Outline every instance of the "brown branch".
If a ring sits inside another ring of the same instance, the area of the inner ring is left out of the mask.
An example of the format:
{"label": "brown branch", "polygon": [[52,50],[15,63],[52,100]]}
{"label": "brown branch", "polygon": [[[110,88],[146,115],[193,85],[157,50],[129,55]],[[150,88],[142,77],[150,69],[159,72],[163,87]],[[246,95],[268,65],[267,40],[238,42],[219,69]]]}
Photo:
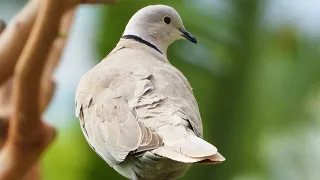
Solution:
{"label": "brown branch", "polygon": [[[1,152],[0,153],[0,179],[10,180],[13,179],[22,179],[30,167],[34,165],[42,152],[52,140],[55,135],[54,129],[42,123],[40,117],[39,99],[40,81],[43,67],[52,42],[53,42],[58,30],[58,23],[62,12],[59,8],[60,2],[52,0],[42,0],[43,6],[39,11],[34,27],[15,69],[13,96],[14,113],[10,122],[9,133],[8,139]],[[53,15],[57,12],[57,16]],[[50,26],[46,24],[47,22]]]}
{"label": "brown branch", "polygon": [[8,125],[8,120],[4,118],[0,117],[0,149],[2,148],[7,137]]}
{"label": "brown branch", "polygon": [[[12,89],[11,90],[12,85],[11,87],[12,82],[11,81],[6,83],[2,86],[0,86],[0,151],[7,137],[8,127],[8,119],[10,112],[11,114],[10,103],[10,95],[8,96],[10,93]],[[7,25],[3,22],[5,21],[0,20],[0,36],[4,30],[6,26]]]}
{"label": "brown branch", "polygon": [[[57,65],[59,61],[64,48],[65,44],[67,40],[67,36],[58,36],[55,40],[52,46],[47,60],[42,78],[41,86],[40,99],[40,112],[44,112],[50,102],[54,92],[55,88],[55,82],[52,80],[52,76]],[[5,139],[8,125],[7,126],[7,121],[12,111],[12,103],[11,99],[12,91],[12,79],[9,79],[6,83],[0,86],[0,150],[1,146],[3,140]],[[61,23],[60,31],[63,34],[68,34],[69,30],[71,26],[74,13],[76,9],[70,9],[64,16]]]}
{"label": "brown branch", "polygon": [[[51,48],[48,58],[46,62],[44,71],[42,77],[41,81],[40,104],[40,112],[44,112],[47,108],[47,107],[51,100],[55,90],[55,83],[52,78],[55,69],[58,64],[62,54],[65,45],[67,40],[67,36],[58,36],[54,41]],[[68,33],[72,24],[73,17],[74,15],[75,9],[72,9],[68,11],[68,12],[64,14],[60,27],[60,32],[62,32],[66,35]],[[41,170],[40,163],[36,163],[36,165],[31,168],[26,175],[23,180],[39,180],[41,179],[41,175],[40,170]]]}
{"label": "brown branch", "polygon": [[0,149],[2,148],[7,137],[8,125],[8,120],[9,119],[0,117]]}
{"label": "brown branch", "polygon": [[[10,91],[11,90],[7,88],[11,86],[9,85],[10,86],[5,85],[5,87],[0,87],[0,151],[1,149],[7,136],[8,122],[7,113],[8,115],[8,110],[6,106],[6,104],[9,104],[10,102],[9,97],[4,96],[5,93],[6,95],[8,91]],[[0,22],[0,36],[6,26],[4,22],[1,19]]]}
{"label": "brown branch", "polygon": [[19,57],[24,47],[29,35],[36,18],[37,13],[39,8],[39,0],[31,0],[23,9],[13,20],[13,21],[9,23],[6,29],[2,34],[0,40],[0,67],[6,67],[1,69],[0,74],[0,84],[3,84],[13,74],[14,68]]}
{"label": "brown branch", "polygon": [[36,163],[36,164],[29,168],[27,173],[26,174],[23,178],[22,180],[40,180],[41,178],[41,169],[40,165],[41,165],[40,163]]}
{"label": "brown branch", "polygon": [[113,4],[121,0],[69,0],[65,2],[64,7],[67,9],[74,7],[80,4]]}
{"label": "brown branch", "polygon": [[0,170],[0,179],[21,179],[25,175],[29,168],[34,165],[43,151],[53,139],[55,135],[55,129],[43,123],[40,118],[39,97],[40,86],[42,71],[43,68],[52,43],[58,33],[58,25],[63,12],[61,8],[61,1],[53,0],[44,0],[36,20],[35,25],[15,69],[13,96],[14,113],[10,122],[9,133],[8,139],[3,149],[0,154],[0,165],[3,167]]}
{"label": "brown branch", "polygon": [[12,80],[10,80],[4,84],[0,87],[0,151],[7,137],[8,127],[8,120],[12,111],[11,99],[12,85]]}
{"label": "brown branch", "polygon": [[[67,38],[66,36],[58,36],[55,40],[51,48],[45,67],[42,78],[41,86],[40,103],[40,112],[44,112],[48,105],[51,99],[55,89],[55,84],[52,79],[52,75],[59,61],[65,45]],[[11,101],[12,80],[10,78],[9,82],[5,83],[0,89],[0,118],[2,117],[3,121],[0,120],[0,150],[2,146],[5,139],[7,135],[8,122],[7,120],[10,116],[12,108]],[[70,9],[64,16],[61,23],[60,32],[64,32],[62,33],[67,35],[71,26],[74,13],[75,9]],[[37,163],[34,167],[29,170],[28,173],[24,176],[24,180],[35,180],[40,179],[40,163]]]}
{"label": "brown branch", "polygon": [[55,87],[55,83],[52,79],[52,76],[56,67],[58,64],[60,59],[67,40],[67,36],[69,33],[72,24],[74,13],[75,15],[75,9],[71,9],[65,13],[60,25],[60,33],[58,34],[64,34],[62,35],[58,35],[54,41],[52,45],[48,59],[46,63],[42,78],[41,87],[40,108],[40,112],[44,112],[51,100],[54,93]]}
{"label": "brown branch", "polygon": [[[39,178],[39,166],[35,164],[39,159],[39,157],[53,139],[55,135],[55,129],[41,121],[41,114],[49,102],[53,94],[54,84],[51,79],[51,75],[62,51],[60,47],[64,45],[65,40],[56,40],[51,50],[51,54],[47,58],[51,45],[58,33],[58,27],[59,21],[63,13],[68,9],[80,3],[88,2],[93,3],[92,1],[70,0],[66,1],[58,0],[32,0],[24,10],[29,12],[25,22],[28,26],[33,24],[31,14],[35,14],[39,11],[29,39],[27,30],[22,31],[28,40],[25,47],[9,49],[1,46],[7,43],[10,45],[17,43],[21,34],[15,33],[21,29],[20,23],[17,23],[18,28],[9,29],[1,36],[0,43],[0,64],[5,65],[0,67],[10,67],[7,73],[0,74],[0,83],[3,83],[11,75],[10,68],[16,64],[16,58],[20,55],[13,56],[14,53],[19,54],[24,49],[14,70],[13,87],[13,110],[10,122],[8,137],[0,154],[0,180],[17,180],[25,177],[30,178]],[[5,62],[10,60],[2,57],[14,58],[14,62]],[[44,81],[49,79],[50,84],[45,85]],[[50,92],[43,96],[39,94],[44,92]],[[103,2],[114,2],[114,0],[106,0]],[[45,59],[49,59],[47,64],[45,64]],[[15,36],[9,36],[10,32]],[[45,69],[43,73],[41,69]]]}

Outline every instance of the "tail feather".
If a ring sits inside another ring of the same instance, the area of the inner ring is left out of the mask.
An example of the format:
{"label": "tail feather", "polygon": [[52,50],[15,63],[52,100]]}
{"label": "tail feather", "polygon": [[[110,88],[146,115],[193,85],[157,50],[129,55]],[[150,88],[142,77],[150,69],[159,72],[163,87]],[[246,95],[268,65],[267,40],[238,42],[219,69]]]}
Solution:
{"label": "tail feather", "polygon": [[152,152],[156,154],[177,161],[187,163],[197,163],[195,162],[204,163],[215,163],[224,161],[225,159],[220,153],[219,155],[217,148],[211,144],[207,142],[201,138],[196,136],[192,130],[183,126],[172,126],[164,126],[158,129],[157,134],[163,138],[164,146],[159,147]]}
{"label": "tail feather", "polygon": [[176,151],[170,147],[166,146],[163,146],[151,151],[155,154],[171,159],[175,161],[187,163],[192,163],[211,164],[216,164],[225,161],[225,159],[221,154],[217,152],[217,153],[211,156],[203,157],[190,157],[180,153]]}
{"label": "tail feather", "polygon": [[193,158],[182,154],[176,151],[170,147],[168,146],[162,146],[158,148],[154,150],[153,149],[153,153],[173,160],[176,161],[187,163],[194,163],[199,161],[201,161],[196,158]]}
{"label": "tail feather", "polygon": [[192,157],[199,158],[204,157],[211,156],[217,153],[217,148],[213,146],[213,145],[198,137],[193,134],[190,134],[183,140],[175,144],[173,147],[175,150],[176,151],[181,153],[187,156]]}

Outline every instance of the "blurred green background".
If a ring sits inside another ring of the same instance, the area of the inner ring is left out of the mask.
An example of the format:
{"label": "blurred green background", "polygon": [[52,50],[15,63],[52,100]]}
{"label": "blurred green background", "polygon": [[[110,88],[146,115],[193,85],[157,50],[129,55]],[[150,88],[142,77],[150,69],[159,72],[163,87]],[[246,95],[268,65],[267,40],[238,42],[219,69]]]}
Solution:
{"label": "blurred green background", "polygon": [[[199,179],[232,180],[316,180],[320,179],[320,63],[319,53],[320,35],[320,16],[319,11],[320,3],[316,0],[206,0],[135,0],[122,0],[119,4],[108,6],[84,6],[80,8],[73,31],[76,35],[72,34],[62,62],[57,72],[57,80],[60,87],[46,116],[61,129],[58,138],[44,156],[43,170],[44,180],[84,180],[123,179],[90,149],[81,132],[78,121],[73,115],[73,104],[75,87],[81,75],[108,54],[117,43],[130,17],[139,9],[150,4],[166,4],[172,6],[178,10],[184,21],[186,28],[198,38],[199,44],[196,46],[185,41],[176,42],[169,49],[168,56],[172,64],[181,70],[189,80],[194,89],[194,93],[198,101],[204,126],[204,138],[215,145],[227,160],[220,165],[194,165],[182,179],[188,180]],[[4,16],[8,19],[22,7],[25,1],[1,0],[0,5],[0,17]],[[12,5],[16,7],[11,10],[1,11]]]}

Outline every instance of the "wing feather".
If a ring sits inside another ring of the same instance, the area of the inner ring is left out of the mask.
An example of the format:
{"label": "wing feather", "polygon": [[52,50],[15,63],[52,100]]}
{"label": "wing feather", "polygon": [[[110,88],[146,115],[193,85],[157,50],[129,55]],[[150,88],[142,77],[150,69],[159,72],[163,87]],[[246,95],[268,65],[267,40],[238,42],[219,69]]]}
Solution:
{"label": "wing feather", "polygon": [[[130,96],[134,95],[133,91],[128,89],[138,89],[135,91],[139,97],[152,88],[149,83],[143,80],[143,79],[136,81],[135,78],[127,74],[116,75],[112,78],[102,78],[98,83],[92,78],[81,80],[86,83],[79,84],[81,91],[77,91],[76,100],[76,114],[79,118],[81,123],[83,124],[82,128],[89,143],[96,152],[112,166],[125,160],[130,152],[139,152],[154,149],[162,145],[162,138],[156,134],[135,116],[133,109],[129,104],[129,102]],[[110,82],[103,81],[105,80]]]}

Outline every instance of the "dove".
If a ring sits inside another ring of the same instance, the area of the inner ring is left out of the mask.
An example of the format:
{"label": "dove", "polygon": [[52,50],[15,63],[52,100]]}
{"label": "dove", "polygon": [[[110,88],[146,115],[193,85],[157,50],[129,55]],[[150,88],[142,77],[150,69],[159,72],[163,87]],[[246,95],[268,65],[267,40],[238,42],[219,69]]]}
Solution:
{"label": "dove", "polygon": [[181,178],[193,163],[217,164],[226,160],[219,152],[216,147],[202,139],[203,133],[202,123],[197,102],[194,96],[192,88],[185,76],[176,68],[171,65],[167,57],[167,49],[174,41],[185,39],[197,44],[196,38],[184,27],[181,17],[174,8],[164,5],[151,5],[141,9],[131,17],[120,40],[114,49],[98,64],[86,73],[81,79],[78,85],[75,97],[75,114],[79,119],[81,128],[86,139],[93,150],[111,167],[126,178],[134,180],[167,180]]}

